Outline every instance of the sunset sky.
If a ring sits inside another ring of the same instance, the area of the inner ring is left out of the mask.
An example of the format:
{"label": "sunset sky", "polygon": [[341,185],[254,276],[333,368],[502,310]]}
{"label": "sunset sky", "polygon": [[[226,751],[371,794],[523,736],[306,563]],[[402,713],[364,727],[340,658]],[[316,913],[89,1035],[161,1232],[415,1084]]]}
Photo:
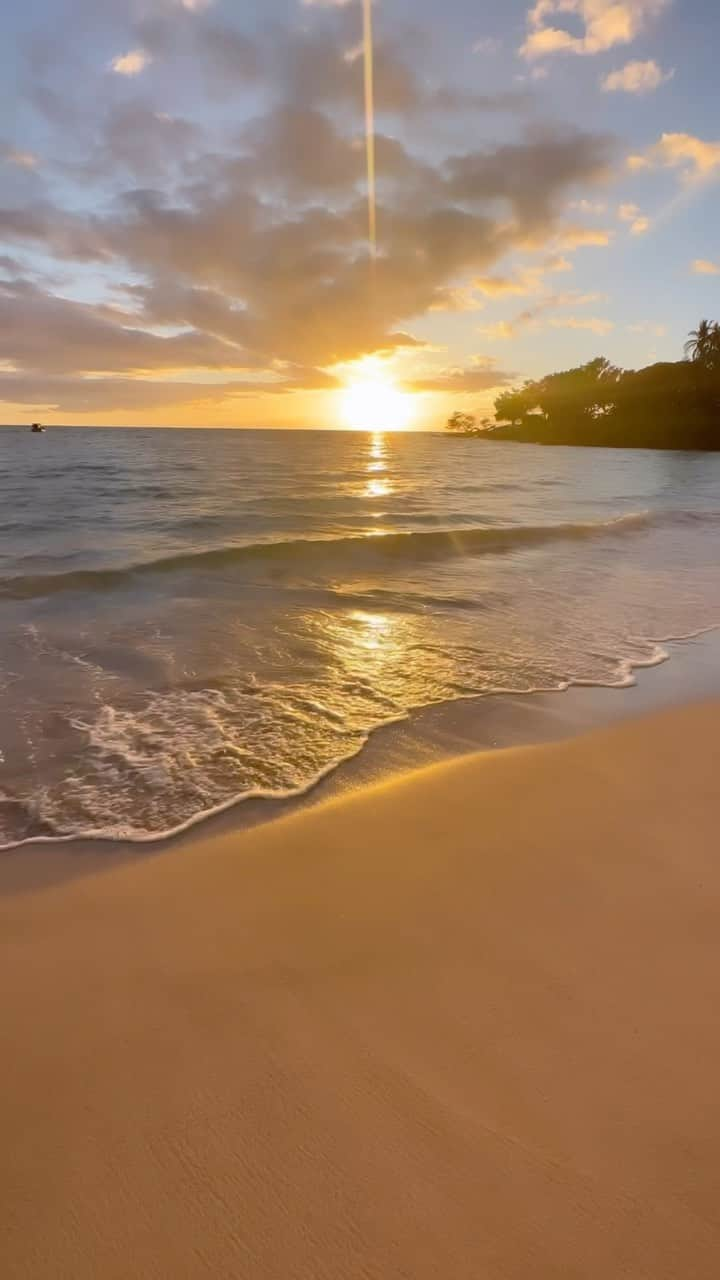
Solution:
{"label": "sunset sky", "polygon": [[720,319],[720,123],[717,110],[720,9],[716,0],[460,0],[377,0],[374,4],[378,258],[373,272],[367,245],[361,0],[36,0],[4,7],[0,55],[0,421],[97,424],[342,426],[344,386],[377,377],[417,393],[408,425],[438,428],[453,408],[486,412],[500,387],[604,354],[625,367],[680,357],[686,333],[702,315]]}

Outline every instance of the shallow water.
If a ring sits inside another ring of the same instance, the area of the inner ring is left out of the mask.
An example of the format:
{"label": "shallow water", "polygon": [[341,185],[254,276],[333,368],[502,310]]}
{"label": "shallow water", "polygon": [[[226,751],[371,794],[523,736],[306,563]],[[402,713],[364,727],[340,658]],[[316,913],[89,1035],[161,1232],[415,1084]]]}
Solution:
{"label": "shallow water", "polygon": [[0,843],[72,834],[143,838],[171,830],[247,795],[295,793],[362,747],[372,729],[419,706],[495,691],[563,688],[570,683],[620,684],[632,679],[632,667],[661,660],[663,640],[720,623],[720,456],[695,454],[557,449],[426,436],[349,433],[58,429],[39,436],[5,428],[0,435]]}

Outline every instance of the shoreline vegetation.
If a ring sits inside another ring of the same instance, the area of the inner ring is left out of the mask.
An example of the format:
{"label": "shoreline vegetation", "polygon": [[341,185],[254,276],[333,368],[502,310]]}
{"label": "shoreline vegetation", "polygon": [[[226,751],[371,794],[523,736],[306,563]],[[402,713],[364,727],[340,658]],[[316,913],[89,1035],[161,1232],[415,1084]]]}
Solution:
{"label": "shoreline vegetation", "polygon": [[662,362],[637,370],[622,370],[601,356],[580,367],[547,375],[502,392],[495,401],[495,422],[460,412],[453,413],[445,425],[451,434],[493,440],[552,445],[720,451],[720,323],[702,320],[685,345],[685,359],[677,362]]}

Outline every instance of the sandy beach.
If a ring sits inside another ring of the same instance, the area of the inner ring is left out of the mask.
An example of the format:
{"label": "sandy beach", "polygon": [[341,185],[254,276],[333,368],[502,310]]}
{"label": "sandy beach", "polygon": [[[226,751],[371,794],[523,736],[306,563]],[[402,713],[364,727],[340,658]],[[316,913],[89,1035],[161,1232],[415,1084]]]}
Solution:
{"label": "sandy beach", "polygon": [[245,1280],[390,1280],[535,1280],[550,1277],[712,1280],[720,1271],[720,1022],[720,876],[717,817],[720,702],[712,701],[625,723],[574,740],[472,756],[427,769],[246,832],[199,838],[168,852],[112,857],[64,849],[21,849],[0,861],[3,952],[0,1081],[5,1278],[241,1277]]}

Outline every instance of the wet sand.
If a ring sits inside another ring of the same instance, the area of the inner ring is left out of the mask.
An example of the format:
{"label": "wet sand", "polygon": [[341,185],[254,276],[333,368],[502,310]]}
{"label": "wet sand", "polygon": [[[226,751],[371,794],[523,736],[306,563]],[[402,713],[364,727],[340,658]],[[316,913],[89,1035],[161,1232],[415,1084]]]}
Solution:
{"label": "wet sand", "polygon": [[570,741],[469,756],[365,789],[255,829],[196,838],[157,856],[84,855],[62,848],[20,850],[0,861],[3,953],[0,1088],[4,1277],[246,1277],[250,1280],[335,1280],[359,1277],[466,1280],[533,1280],[548,1277],[714,1280],[720,1270],[720,1020],[719,702],[712,701],[617,725]]}

